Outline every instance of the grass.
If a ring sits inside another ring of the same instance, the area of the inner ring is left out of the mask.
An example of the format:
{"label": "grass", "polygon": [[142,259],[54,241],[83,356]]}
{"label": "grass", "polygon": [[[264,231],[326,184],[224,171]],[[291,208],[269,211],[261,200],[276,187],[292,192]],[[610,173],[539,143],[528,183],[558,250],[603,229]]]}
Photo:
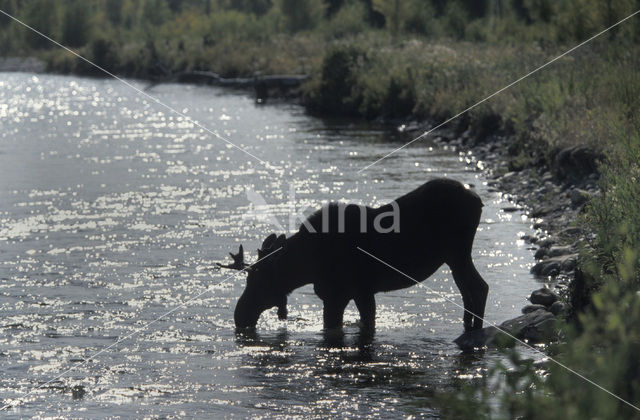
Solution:
{"label": "grass", "polygon": [[523,360],[516,351],[509,352],[511,369],[498,365],[476,385],[461,387],[461,392],[441,395],[439,399],[445,418],[467,418],[471,414],[476,418],[574,419],[602,419],[639,418],[639,411],[631,405],[640,406],[640,366],[637,362],[640,346],[640,208],[640,126],[636,120],[630,125],[619,126],[614,120],[609,127],[618,139],[607,150],[607,160],[601,165],[601,194],[591,200],[580,221],[590,234],[581,250],[580,269],[573,285],[574,299],[579,292],[585,298],[575,319],[563,325],[564,341],[546,350],[559,362],[589,379],[591,383],[551,361],[547,372],[543,377],[530,360]]}

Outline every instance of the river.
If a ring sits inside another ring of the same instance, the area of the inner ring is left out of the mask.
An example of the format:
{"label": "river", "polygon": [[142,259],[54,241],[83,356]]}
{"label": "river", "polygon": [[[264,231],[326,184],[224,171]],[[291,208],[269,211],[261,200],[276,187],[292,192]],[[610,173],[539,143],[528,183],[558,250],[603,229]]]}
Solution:
{"label": "river", "polygon": [[[0,84],[0,397],[5,405],[26,394],[21,404],[4,412],[2,417],[147,418],[166,417],[255,418],[302,417],[438,418],[433,394],[454,389],[486,369],[501,356],[493,351],[464,356],[452,342],[462,331],[462,310],[445,299],[463,303],[446,266],[424,283],[434,291],[415,287],[378,296],[377,331],[372,341],[361,341],[354,303],[346,309],[344,338],[331,339],[322,332],[321,303],[308,285],[289,297],[289,321],[279,322],[274,309],[263,314],[255,336],[235,335],[232,310],[245,285],[243,277],[213,267],[243,243],[252,260],[264,236],[280,229],[290,230],[289,215],[306,207],[309,212],[328,200],[352,200],[371,205],[387,202],[435,177],[446,176],[471,185],[486,203],[473,252],[476,265],[490,287],[486,318],[493,323],[518,315],[528,293],[541,285],[529,273],[533,253],[518,237],[531,232],[531,221],[519,212],[503,211],[513,205],[498,192],[491,190],[472,158],[433,144],[427,138],[364,171],[357,171],[399,146],[402,137],[393,129],[350,121],[328,121],[310,117],[298,105],[257,105],[247,95],[201,86],[169,84],[154,87],[147,92],[271,165],[266,165],[117,81],[22,73],[1,73]],[[82,361],[132,333],[136,333],[86,362]],[[186,302],[184,306],[157,321],[160,316]],[[146,83],[129,81],[143,90]]]}

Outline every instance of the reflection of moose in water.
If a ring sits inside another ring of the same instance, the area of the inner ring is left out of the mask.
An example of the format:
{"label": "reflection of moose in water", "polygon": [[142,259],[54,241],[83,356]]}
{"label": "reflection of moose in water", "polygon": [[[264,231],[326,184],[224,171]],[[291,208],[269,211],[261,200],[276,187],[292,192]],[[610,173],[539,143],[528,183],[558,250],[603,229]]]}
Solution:
{"label": "reflection of moose in water", "polygon": [[472,245],[481,214],[482,203],[477,194],[467,189],[457,181],[438,179],[429,182],[389,204],[376,208],[353,205],[343,206],[332,204],[313,214],[303,223],[298,232],[288,238],[273,234],[266,238],[258,252],[259,261],[249,267],[244,261],[242,245],[238,254],[232,254],[235,263],[223,267],[248,271],[247,285],[236,306],[234,316],[236,327],[255,327],[260,315],[265,310],[277,305],[279,318],[286,319],[287,294],[300,287],[313,282],[315,293],[322,299],[324,306],[323,315],[325,328],[341,327],[345,308],[350,300],[354,300],[360,314],[363,326],[373,329],[375,322],[375,293],[405,288],[416,284],[406,277],[374,260],[359,250],[358,247],[401,271],[412,278],[422,281],[431,275],[444,263],[450,267],[456,284],[462,295],[465,310],[463,318],[465,330],[478,329],[482,326],[488,287],[474,266],[471,255]]}

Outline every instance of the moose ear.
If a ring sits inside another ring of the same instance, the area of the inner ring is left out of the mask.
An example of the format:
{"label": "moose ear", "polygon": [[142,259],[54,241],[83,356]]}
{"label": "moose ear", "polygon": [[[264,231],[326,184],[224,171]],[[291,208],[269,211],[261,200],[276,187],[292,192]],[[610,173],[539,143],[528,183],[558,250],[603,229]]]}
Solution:
{"label": "moose ear", "polygon": [[267,237],[263,242],[260,248],[265,251],[271,248],[276,240],[277,238],[277,234],[273,233]]}
{"label": "moose ear", "polygon": [[233,260],[238,259],[243,262],[244,262],[244,253],[243,246],[241,245],[239,245],[239,251],[237,255],[235,255],[231,253],[228,253],[235,259]]}

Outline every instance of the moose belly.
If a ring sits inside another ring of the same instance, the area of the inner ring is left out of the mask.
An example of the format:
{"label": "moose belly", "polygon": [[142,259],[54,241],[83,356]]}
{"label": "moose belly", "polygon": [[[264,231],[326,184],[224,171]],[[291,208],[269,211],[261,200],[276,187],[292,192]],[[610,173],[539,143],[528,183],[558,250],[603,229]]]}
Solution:
{"label": "moose belly", "polygon": [[385,292],[397,290],[417,285],[417,282],[422,282],[436,272],[443,263],[439,261],[424,261],[418,266],[414,265],[392,264],[393,268],[381,264],[380,270],[376,273],[374,281],[376,292]]}

